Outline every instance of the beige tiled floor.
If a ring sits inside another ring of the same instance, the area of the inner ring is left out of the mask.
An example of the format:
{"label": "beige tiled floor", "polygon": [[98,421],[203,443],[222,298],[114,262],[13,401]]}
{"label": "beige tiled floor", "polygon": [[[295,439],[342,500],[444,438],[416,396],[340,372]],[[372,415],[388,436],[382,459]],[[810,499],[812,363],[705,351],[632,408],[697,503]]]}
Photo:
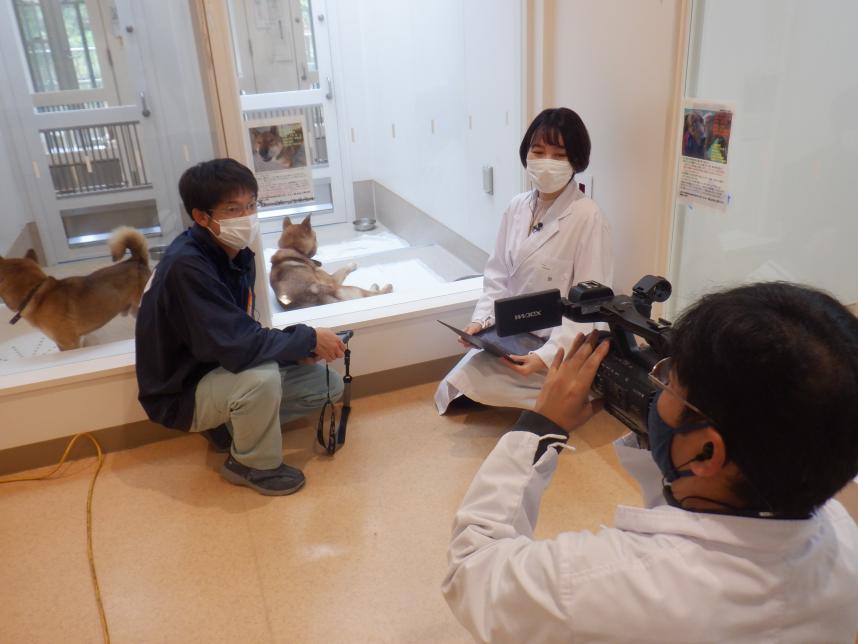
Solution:
{"label": "beige tiled floor", "polygon": [[[472,409],[441,418],[433,411],[431,384],[356,400],[346,447],[331,460],[313,452],[314,429],[307,425],[292,426],[285,433],[287,462],[303,467],[309,480],[306,488],[290,498],[267,498],[223,482],[215,472],[223,457],[207,450],[203,440],[193,435],[109,455],[96,487],[94,507],[95,555],[113,642],[349,642],[469,642],[468,635],[451,616],[438,589],[445,572],[446,545],[453,513],[478,465],[516,415],[506,410]],[[100,630],[85,554],[85,497],[94,459],[74,463],[60,480],[0,486],[0,642],[100,642]],[[565,452],[543,505],[537,535],[548,536],[564,529],[596,528],[611,521],[616,503],[638,503],[637,489],[616,462],[609,444],[623,428],[603,413],[573,437],[576,453]]]}

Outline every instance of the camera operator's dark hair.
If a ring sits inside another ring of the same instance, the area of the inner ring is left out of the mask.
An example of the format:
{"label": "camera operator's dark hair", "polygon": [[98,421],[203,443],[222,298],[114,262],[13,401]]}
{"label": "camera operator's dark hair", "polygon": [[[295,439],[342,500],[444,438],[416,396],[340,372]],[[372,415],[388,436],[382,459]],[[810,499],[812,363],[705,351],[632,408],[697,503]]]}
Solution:
{"label": "camera operator's dark hair", "polygon": [[789,515],[808,514],[822,505],[858,474],[858,319],[832,297],[814,289],[786,283],[765,283],[745,286],[703,297],[680,317],[673,331],[672,352],[677,378],[687,389],[688,399],[709,416],[724,439],[728,458],[738,466],[744,478],[733,491],[752,507]]}
{"label": "camera operator's dark hair", "polygon": [[580,116],[571,109],[561,107],[543,110],[529,126],[521,142],[519,152],[522,165],[526,167],[527,163],[527,155],[534,141],[541,141],[547,144],[565,147],[567,157],[575,173],[582,172],[588,167],[591,148],[590,136]]}
{"label": "camera operator's dark hair", "polygon": [[258,191],[258,185],[253,173],[245,166],[232,158],[219,158],[196,164],[182,174],[179,183],[179,192],[187,213],[191,215],[194,208],[205,211],[210,210],[218,204],[243,191],[248,191],[255,195]]}

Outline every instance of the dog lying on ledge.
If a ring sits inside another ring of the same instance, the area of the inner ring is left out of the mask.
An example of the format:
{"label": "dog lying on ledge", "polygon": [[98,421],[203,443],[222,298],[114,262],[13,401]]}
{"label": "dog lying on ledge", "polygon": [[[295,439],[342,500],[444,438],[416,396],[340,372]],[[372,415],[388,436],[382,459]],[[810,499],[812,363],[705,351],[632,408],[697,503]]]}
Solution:
{"label": "dog lying on ledge", "polygon": [[15,324],[22,318],[45,333],[62,351],[79,348],[82,337],[103,326],[120,313],[136,315],[143,290],[151,274],[148,249],[144,235],[131,227],[120,227],[113,232],[109,242],[113,261],[118,262],[128,249],[132,253],[129,259],[95,271],[88,275],[57,279],[44,273],[38,264],[35,251],[30,249],[23,258],[0,259],[0,298],[15,314],[9,323]]}
{"label": "dog lying on ledge", "polygon": [[354,262],[330,274],[321,269],[321,263],[311,258],[317,253],[317,239],[308,215],[300,224],[293,224],[287,217],[283,222],[283,229],[278,243],[279,249],[271,258],[271,268],[269,279],[278,301],[289,310],[390,293],[393,289],[389,283],[381,289],[374,283],[369,290],[354,286],[345,286],[342,281],[358,267]]}

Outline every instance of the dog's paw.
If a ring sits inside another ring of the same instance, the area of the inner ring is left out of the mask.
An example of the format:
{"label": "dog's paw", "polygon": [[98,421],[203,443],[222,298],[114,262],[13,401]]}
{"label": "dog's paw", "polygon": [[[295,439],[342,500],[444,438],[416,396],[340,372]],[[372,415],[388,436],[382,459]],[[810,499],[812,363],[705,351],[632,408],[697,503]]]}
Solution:
{"label": "dog's paw", "polygon": [[380,291],[381,294],[385,294],[393,292],[393,288],[391,284],[386,284]]}
{"label": "dog's paw", "polygon": [[349,262],[346,266],[346,267],[350,273],[354,271],[358,268],[358,266],[356,262]]}
{"label": "dog's paw", "polygon": [[284,294],[277,297],[278,301],[282,306],[287,307],[291,304],[291,300],[288,296]]}

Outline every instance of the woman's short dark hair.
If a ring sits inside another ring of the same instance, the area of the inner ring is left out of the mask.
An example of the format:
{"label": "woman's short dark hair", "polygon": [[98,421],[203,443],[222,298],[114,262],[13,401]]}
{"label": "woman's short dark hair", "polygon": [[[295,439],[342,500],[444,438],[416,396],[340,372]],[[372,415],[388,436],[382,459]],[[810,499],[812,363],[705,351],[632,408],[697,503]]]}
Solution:
{"label": "woman's short dark hair", "polygon": [[565,147],[567,157],[575,173],[582,172],[588,167],[591,148],[590,136],[580,116],[571,109],[562,107],[543,110],[532,122],[525,133],[521,143],[519,152],[522,165],[526,167],[527,163],[527,155],[534,142],[538,142]]}
{"label": "woman's short dark hair", "polygon": [[687,390],[688,400],[707,414],[724,439],[728,458],[738,466],[742,477],[733,491],[750,506],[790,515],[808,514],[829,500],[858,473],[858,318],[832,297],[815,289],[787,283],[759,283],[705,296],[681,315],[674,328],[671,345],[677,378]]}
{"label": "woman's short dark hair", "polygon": [[179,183],[179,192],[187,213],[191,215],[194,208],[205,211],[211,210],[215,206],[244,191],[258,194],[258,185],[253,173],[245,166],[232,158],[219,158],[196,164],[182,174]]}

